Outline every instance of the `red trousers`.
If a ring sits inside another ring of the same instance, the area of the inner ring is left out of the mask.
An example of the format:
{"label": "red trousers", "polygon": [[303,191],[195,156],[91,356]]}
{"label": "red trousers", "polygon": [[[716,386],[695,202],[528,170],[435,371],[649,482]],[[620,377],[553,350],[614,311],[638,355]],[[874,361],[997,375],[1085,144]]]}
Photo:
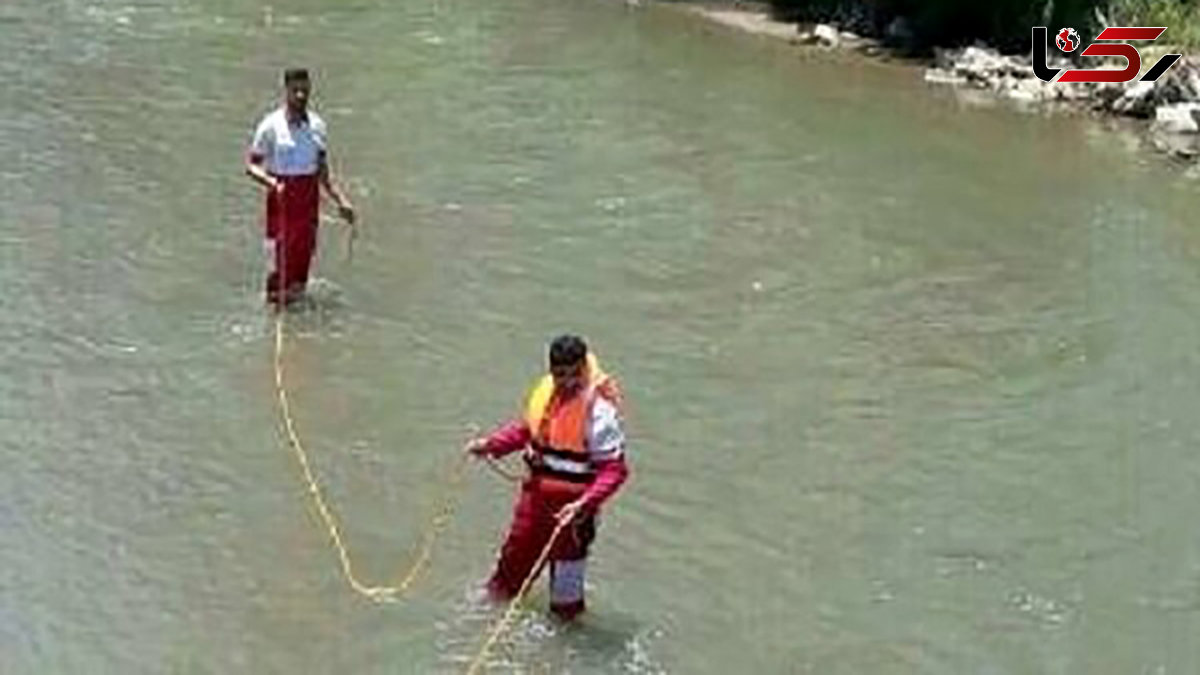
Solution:
{"label": "red trousers", "polygon": [[[516,595],[526,578],[532,573],[541,573],[533,568],[557,526],[555,515],[563,506],[577,498],[577,494],[542,489],[539,479],[533,478],[525,481],[517,498],[510,528],[488,586],[490,593],[498,599],[507,599]],[[594,516],[581,516],[561,531],[548,556],[551,567],[551,610],[567,620],[584,610],[583,585],[584,563],[589,545],[594,537],[596,525]]]}
{"label": "red trousers", "polygon": [[266,282],[267,301],[275,304],[304,292],[311,264],[316,248],[319,213],[319,184],[316,174],[301,176],[277,176],[284,186],[281,193],[274,192],[268,193],[266,207],[266,240],[269,271]]}

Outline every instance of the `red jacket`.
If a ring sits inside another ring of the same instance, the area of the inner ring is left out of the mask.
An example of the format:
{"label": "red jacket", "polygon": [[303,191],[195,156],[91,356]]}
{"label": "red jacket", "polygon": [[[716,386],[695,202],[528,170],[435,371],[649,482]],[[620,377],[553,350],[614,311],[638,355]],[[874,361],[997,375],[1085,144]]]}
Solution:
{"label": "red jacket", "polygon": [[[584,508],[593,512],[599,509],[617,491],[631,474],[623,455],[616,459],[596,462],[596,476],[583,496]],[[524,419],[515,419],[498,428],[488,436],[484,450],[487,455],[499,458],[523,449],[532,441],[532,433]]]}

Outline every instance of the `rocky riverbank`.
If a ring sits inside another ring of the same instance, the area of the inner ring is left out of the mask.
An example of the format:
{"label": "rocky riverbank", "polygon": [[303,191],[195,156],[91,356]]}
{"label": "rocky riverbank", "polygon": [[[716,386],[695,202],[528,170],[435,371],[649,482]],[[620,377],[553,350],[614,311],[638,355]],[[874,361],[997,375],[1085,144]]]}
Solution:
{"label": "rocky riverbank", "polygon": [[[957,49],[935,50],[934,59],[922,62],[926,68],[924,78],[932,86],[945,86],[985,92],[999,100],[1012,102],[1021,110],[1061,110],[1137,120],[1148,145],[1175,158],[1194,160],[1200,157],[1200,63],[1185,56],[1157,81],[1108,84],[1046,83],[1034,76],[1030,56],[1002,55],[996,50],[981,45]],[[898,55],[888,44],[903,44],[910,32],[901,18],[888,26],[882,39],[857,35],[829,24],[807,25],[776,21],[764,7],[738,4],[731,7],[689,6],[689,10],[717,23],[811,48],[850,49],[869,55]],[[1153,50],[1142,47],[1143,64],[1153,63],[1161,54],[1176,50],[1160,46]],[[1073,67],[1064,58],[1051,68]]]}

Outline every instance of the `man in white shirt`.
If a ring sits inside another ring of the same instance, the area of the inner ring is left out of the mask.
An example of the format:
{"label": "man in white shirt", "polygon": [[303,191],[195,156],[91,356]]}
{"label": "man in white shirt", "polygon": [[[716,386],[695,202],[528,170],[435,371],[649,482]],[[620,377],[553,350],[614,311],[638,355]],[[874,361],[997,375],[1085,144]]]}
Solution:
{"label": "man in white shirt", "polygon": [[316,246],[319,217],[319,194],[321,185],[334,200],[342,217],[354,233],[355,213],[351,203],[333,181],[329,171],[325,123],[316,113],[308,110],[311,82],[307,70],[296,68],[284,72],[285,104],[265,116],[258,125],[247,153],[246,172],[254,181],[267,188],[265,249],[269,270],[266,286],[266,300],[276,308],[303,295]]}

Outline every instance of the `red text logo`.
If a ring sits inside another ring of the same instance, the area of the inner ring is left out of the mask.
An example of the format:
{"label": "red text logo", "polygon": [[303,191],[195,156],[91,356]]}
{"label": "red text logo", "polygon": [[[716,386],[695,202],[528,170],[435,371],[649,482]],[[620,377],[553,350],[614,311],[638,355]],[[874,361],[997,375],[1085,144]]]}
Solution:
{"label": "red text logo", "polygon": [[[1089,46],[1080,52],[1080,56],[1120,56],[1128,62],[1124,69],[1056,69],[1047,67],[1047,29],[1043,27],[1033,27],[1033,65],[1034,74],[1041,80],[1073,83],[1112,83],[1133,81],[1141,70],[1141,55],[1134,46],[1117,41],[1141,40],[1150,42],[1161,36],[1167,27],[1106,27]],[[1182,54],[1165,54],[1139,80],[1148,82],[1156,81],[1181,58]],[[1072,52],[1079,47],[1079,36],[1073,28],[1062,28],[1055,36],[1055,44],[1064,52]],[[1109,41],[1114,43],[1101,45],[1100,41]]]}

